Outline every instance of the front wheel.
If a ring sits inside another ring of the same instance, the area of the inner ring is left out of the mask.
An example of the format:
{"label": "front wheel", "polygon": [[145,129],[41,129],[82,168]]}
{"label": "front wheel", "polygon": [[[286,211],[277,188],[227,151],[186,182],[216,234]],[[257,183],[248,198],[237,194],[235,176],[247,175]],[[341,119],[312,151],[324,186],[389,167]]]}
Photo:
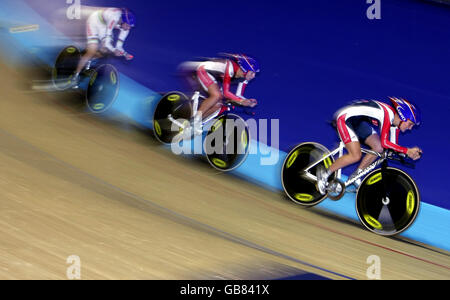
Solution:
{"label": "front wheel", "polygon": [[236,168],[244,162],[249,152],[250,140],[250,133],[248,125],[240,116],[233,114],[226,114],[215,119],[206,136],[204,143],[204,149],[208,161],[213,167],[221,171],[230,171]]}
{"label": "front wheel", "polygon": [[86,93],[86,104],[90,111],[94,113],[102,113],[109,109],[113,104],[117,97],[119,89],[119,77],[117,69],[113,66],[109,64],[105,64],[99,66],[95,68],[90,77],[90,79]]}
{"label": "front wheel", "polygon": [[369,230],[377,234],[387,236],[392,236],[400,233],[408,228],[415,220],[419,211],[420,203],[420,195],[417,186],[411,177],[404,172],[398,169],[389,167],[385,169],[378,169],[368,174],[361,184],[358,190],[356,200],[356,209],[361,223]]}
{"label": "front wheel", "polygon": [[[330,154],[329,150],[324,146],[320,144],[312,142],[306,142],[298,145],[292,150],[288,154],[283,164],[281,176],[283,188],[290,199],[296,203],[305,206],[312,206],[316,205],[325,199],[328,195],[323,195],[316,189],[316,180],[307,175],[311,175],[315,178],[316,171],[318,166],[329,168],[335,160],[331,155],[325,159],[323,158]],[[307,172],[304,170],[320,161],[321,162],[313,167]],[[329,180],[334,180],[336,176],[334,172],[330,177]]]}

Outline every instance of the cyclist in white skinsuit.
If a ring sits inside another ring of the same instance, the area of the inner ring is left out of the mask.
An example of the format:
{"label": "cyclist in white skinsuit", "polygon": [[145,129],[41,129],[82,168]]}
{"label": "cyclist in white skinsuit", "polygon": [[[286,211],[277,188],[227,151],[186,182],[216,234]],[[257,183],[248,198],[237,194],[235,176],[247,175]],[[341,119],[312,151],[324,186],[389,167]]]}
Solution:
{"label": "cyclist in white skinsuit", "polygon": [[[118,56],[123,56],[128,60],[134,59],[133,55],[126,52],[123,47],[125,41],[129,34],[131,28],[135,26],[135,16],[126,8],[121,9],[117,8],[107,8],[105,9],[96,11],[89,16],[86,26],[87,42],[86,54],[81,58],[72,80],[72,84],[77,85],[79,81],[79,75],[88,62],[97,56],[99,50],[104,48]],[[115,29],[120,30],[115,47],[113,45],[113,30]]]}

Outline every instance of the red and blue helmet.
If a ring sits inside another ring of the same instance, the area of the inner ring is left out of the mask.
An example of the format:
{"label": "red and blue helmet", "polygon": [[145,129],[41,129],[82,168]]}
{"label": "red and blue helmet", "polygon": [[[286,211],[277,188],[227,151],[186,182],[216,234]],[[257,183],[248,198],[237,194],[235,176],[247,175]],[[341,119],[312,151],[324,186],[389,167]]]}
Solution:
{"label": "red and blue helmet", "polygon": [[122,22],[127,24],[131,27],[135,27],[136,23],[136,19],[134,13],[132,12],[127,8],[122,8]]}
{"label": "red and blue helmet", "polygon": [[248,73],[250,71],[256,73],[260,72],[260,68],[258,62],[254,59],[244,54],[224,54],[225,56],[233,58],[236,63],[237,63],[244,73]]}
{"label": "red and blue helmet", "polygon": [[414,105],[410,102],[404,99],[393,97],[389,97],[400,118],[403,122],[407,122],[407,120],[411,120],[415,125],[420,125],[421,121],[421,113],[419,109]]}

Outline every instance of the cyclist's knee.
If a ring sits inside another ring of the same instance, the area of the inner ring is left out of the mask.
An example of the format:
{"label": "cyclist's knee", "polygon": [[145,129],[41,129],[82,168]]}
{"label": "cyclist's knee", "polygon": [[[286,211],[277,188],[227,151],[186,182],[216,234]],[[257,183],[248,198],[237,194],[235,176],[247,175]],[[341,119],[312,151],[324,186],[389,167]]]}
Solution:
{"label": "cyclist's knee", "polygon": [[222,100],[222,96],[219,90],[218,92],[214,92],[210,93],[210,97],[216,104],[220,102]]}
{"label": "cyclist's knee", "polygon": [[214,104],[213,108],[214,110],[219,109],[222,107],[222,104],[220,100],[218,102]]}
{"label": "cyclist's knee", "polygon": [[384,152],[384,148],[380,145],[379,146],[373,147],[372,150],[379,153],[383,153]]}
{"label": "cyclist's knee", "polygon": [[351,163],[355,163],[361,160],[362,156],[362,154],[360,150],[359,152],[353,153],[349,153],[349,157],[351,161]]}
{"label": "cyclist's knee", "polygon": [[99,49],[98,44],[89,44],[87,48],[86,49],[86,53],[85,55],[90,57],[94,57],[97,53]]}
{"label": "cyclist's knee", "polygon": [[355,163],[359,161],[362,157],[362,153],[360,144],[357,142],[353,142],[346,145],[346,147],[348,152],[347,159],[349,163]]}

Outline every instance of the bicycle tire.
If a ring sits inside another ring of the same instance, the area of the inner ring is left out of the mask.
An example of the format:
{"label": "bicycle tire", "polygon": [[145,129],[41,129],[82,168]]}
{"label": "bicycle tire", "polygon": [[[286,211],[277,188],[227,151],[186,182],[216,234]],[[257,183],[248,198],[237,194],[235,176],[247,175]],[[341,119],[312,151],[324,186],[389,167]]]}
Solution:
{"label": "bicycle tire", "polygon": [[[303,206],[310,207],[318,204],[327,198],[327,194],[324,195],[320,194],[316,187],[315,183],[302,177],[301,173],[306,167],[321,159],[331,152],[324,146],[318,143],[312,142],[306,142],[298,145],[291,150],[284,161],[281,173],[282,185],[287,196],[294,202]],[[319,164],[328,168],[334,162],[334,158],[331,156]],[[315,174],[316,172],[317,166],[316,166],[310,170],[310,173]],[[333,173],[328,180],[334,180],[337,174]]]}
{"label": "bicycle tire", "polygon": [[109,109],[113,105],[117,98],[120,86],[119,74],[117,70],[113,65],[109,64],[103,64],[95,68],[91,74],[86,92],[85,101],[86,99],[86,105],[91,112],[98,114],[103,113]]}
{"label": "bicycle tire", "polygon": [[81,58],[81,51],[75,46],[67,46],[59,53],[55,61],[52,71],[52,82],[54,87],[58,90],[65,90],[70,84],[70,78],[74,73],[76,69]]}
{"label": "bicycle tire", "polygon": [[[418,214],[420,207],[420,194],[417,186],[413,179],[406,173],[396,168],[388,167],[385,170],[379,169],[373,171],[365,177],[358,190],[356,198],[356,208],[358,216],[362,224],[370,231],[379,235],[388,236],[393,236],[404,231],[412,225]],[[382,189],[381,184],[388,183]]]}
{"label": "bicycle tire", "polygon": [[155,109],[153,116],[153,124],[154,134],[158,141],[164,144],[172,144],[174,141],[174,137],[178,135],[182,130],[182,128],[177,126],[168,119],[168,115],[172,115],[173,118],[181,123],[185,124],[191,119],[193,110],[192,107],[192,101],[183,93],[177,91],[173,91],[162,96]]}
{"label": "bicycle tire", "polygon": [[250,132],[249,127],[243,118],[235,114],[228,113],[215,119],[212,125],[209,129],[204,141],[203,147],[208,161],[215,169],[225,172],[233,170],[240,166],[245,160],[249,152],[250,140]]}

